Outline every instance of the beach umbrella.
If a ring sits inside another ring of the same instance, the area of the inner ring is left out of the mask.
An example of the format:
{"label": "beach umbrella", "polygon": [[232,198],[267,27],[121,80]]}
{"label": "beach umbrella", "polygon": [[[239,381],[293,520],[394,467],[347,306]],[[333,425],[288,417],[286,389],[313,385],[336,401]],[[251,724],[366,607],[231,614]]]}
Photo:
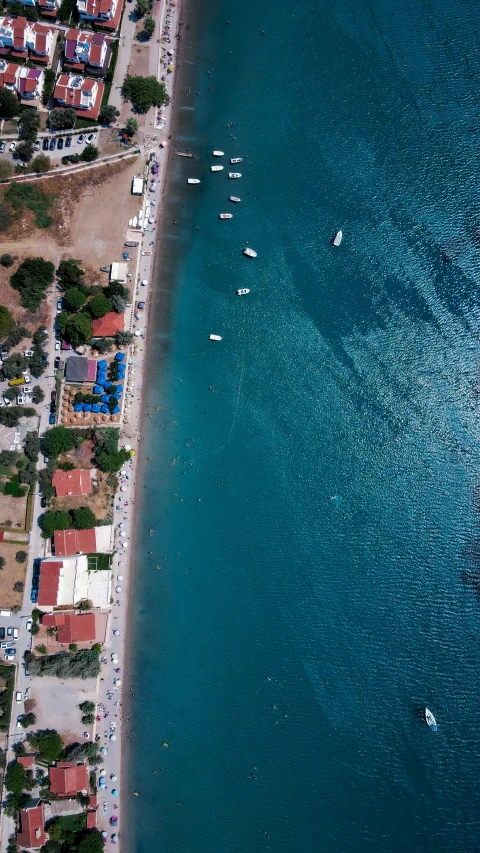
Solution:
{"label": "beach umbrella", "polygon": [[122,522],[120,522],[118,526],[119,526],[120,529],[123,529],[125,526],[126,525]]}
{"label": "beach umbrella", "polygon": [[99,750],[102,755],[106,754],[107,751],[105,747],[101,747],[100,750]]}
{"label": "beach umbrella", "polygon": [[123,575],[118,575],[117,578],[119,581],[123,581]]}
{"label": "beach umbrella", "polygon": [[127,491],[127,487],[125,486],[121,486],[120,490],[121,492],[125,492]]}
{"label": "beach umbrella", "polygon": [[115,774],[111,774],[110,779],[113,781],[117,781],[117,776]]}
{"label": "beach umbrella", "polygon": [[121,530],[119,534],[119,536],[123,538],[124,536],[125,538],[127,534],[126,533],[124,530]]}
{"label": "beach umbrella", "polygon": [[120,593],[122,589],[121,586],[117,586],[115,589],[116,593]]}
{"label": "beach umbrella", "polygon": [[114,636],[119,636],[119,632],[120,633],[118,630],[114,630],[113,632]]}
{"label": "beach umbrella", "polygon": [[114,796],[118,796],[118,791],[116,789],[112,789],[112,795]]}
{"label": "beach umbrella", "polygon": [[111,734],[109,738],[110,741],[116,741],[116,735],[112,734]]}
{"label": "beach umbrella", "polygon": [[124,448],[128,453],[131,449],[131,446],[127,444],[126,444]]}
{"label": "beach umbrella", "polygon": [[128,547],[128,543],[123,541],[122,539],[122,543],[121,543],[124,548],[127,548]]}

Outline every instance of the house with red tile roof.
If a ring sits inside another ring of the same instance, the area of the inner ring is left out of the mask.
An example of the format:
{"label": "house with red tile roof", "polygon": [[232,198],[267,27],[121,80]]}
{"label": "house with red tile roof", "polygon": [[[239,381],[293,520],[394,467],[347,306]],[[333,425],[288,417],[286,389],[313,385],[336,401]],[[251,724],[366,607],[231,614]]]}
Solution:
{"label": "house with red tile roof", "polygon": [[112,40],[102,33],[98,32],[87,32],[72,28],[67,31],[63,47],[63,67],[68,70],[78,71],[101,76],[105,75],[109,66],[111,55],[111,46]]}
{"label": "house with red tile roof", "polygon": [[43,615],[42,620],[42,625],[48,627],[57,629],[57,642],[66,645],[81,643],[94,642],[96,639],[96,623],[95,614],[91,612],[79,614],[63,611]]}
{"label": "house with red tile roof", "polygon": [[69,556],[79,554],[107,553],[111,551],[112,535],[112,525],[104,525],[104,526],[83,530],[68,529],[66,530],[59,530],[54,532],[54,551],[56,557]]}
{"label": "house with red tile roof", "polygon": [[97,120],[99,114],[104,88],[104,84],[100,81],[86,78],[78,74],[61,74],[57,81],[54,91],[54,98],[58,106],[65,108],[74,108],[82,118]]}
{"label": "house with red tile roof", "polygon": [[112,32],[117,29],[120,19],[123,4],[123,0],[77,0],[77,7],[81,22],[86,22],[93,23],[97,26]]}
{"label": "house with red tile roof", "polygon": [[44,825],[45,821],[44,816],[43,805],[39,801],[20,810],[20,815],[19,820],[20,826],[16,836],[17,844],[23,848],[39,848],[46,843],[46,838],[44,830]]}
{"label": "house with red tile roof", "polygon": [[78,763],[66,762],[57,762],[56,766],[49,768],[50,786],[50,793],[63,797],[74,797],[79,793],[83,793],[87,794],[89,789],[88,768],[86,763]]}
{"label": "house with red tile roof", "polygon": [[9,53],[24,58],[28,58],[41,64],[48,65],[50,59],[53,55],[57,34],[57,30],[42,23],[29,21],[24,17],[5,16],[0,18],[0,55],[4,56]]}
{"label": "house with red tile roof", "polygon": [[50,557],[41,561],[37,604],[41,606],[51,608],[59,606],[73,606],[84,600],[90,600],[95,608],[108,608],[111,595],[111,575],[109,571],[95,570],[95,565],[89,571],[89,558],[83,554],[70,557]]}
{"label": "house with red tile roof", "polygon": [[57,468],[52,479],[52,484],[55,489],[57,497],[81,496],[91,494],[92,490],[91,469],[74,469],[70,471],[63,471]]}
{"label": "house with red tile roof", "polygon": [[59,4],[58,0],[37,0],[39,8],[41,14],[52,19],[56,19],[59,8]]}
{"label": "house with red tile roof", "polygon": [[33,68],[28,68],[27,66],[9,62],[0,57],[0,85],[20,97],[21,102],[35,107],[39,107],[44,83],[44,73],[43,69]]}
{"label": "house with red tile roof", "polygon": [[106,337],[113,337],[118,333],[116,332],[124,331],[125,325],[124,326],[125,321],[124,314],[120,314],[115,312],[109,312],[104,317],[92,320],[93,338]]}
{"label": "house with red tile roof", "polygon": [[17,763],[24,767],[26,769],[31,769],[35,763],[35,754],[28,754],[23,756],[17,756]]}

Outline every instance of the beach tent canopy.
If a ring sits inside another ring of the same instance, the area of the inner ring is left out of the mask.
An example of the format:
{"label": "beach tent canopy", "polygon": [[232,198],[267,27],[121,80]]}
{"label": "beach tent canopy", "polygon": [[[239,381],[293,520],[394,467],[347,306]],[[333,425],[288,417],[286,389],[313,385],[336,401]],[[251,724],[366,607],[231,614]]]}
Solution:
{"label": "beach tent canopy", "polygon": [[84,412],[88,412],[92,411],[92,404],[88,403],[84,403],[83,406],[83,410]]}
{"label": "beach tent canopy", "polygon": [[96,403],[92,405],[92,411],[95,413],[100,413],[101,408],[99,403]]}
{"label": "beach tent canopy", "polygon": [[125,357],[125,354],[121,352],[118,352],[115,356],[115,360],[121,362],[119,361],[124,361]]}
{"label": "beach tent canopy", "polygon": [[107,394],[102,394],[101,398],[101,402],[104,403],[108,403],[110,396]]}
{"label": "beach tent canopy", "polygon": [[73,405],[75,406],[73,407],[75,412],[80,412],[84,409],[83,408],[82,404],[78,403]]}
{"label": "beach tent canopy", "polygon": [[119,405],[115,406],[115,407],[112,412],[113,415],[118,414],[121,412]]}
{"label": "beach tent canopy", "polygon": [[103,386],[95,385],[93,390],[93,394],[96,395],[101,395],[103,390],[102,387]]}
{"label": "beach tent canopy", "polygon": [[102,359],[98,361],[98,366],[99,368],[103,367],[106,369],[108,365],[106,359]]}
{"label": "beach tent canopy", "polygon": [[[108,414],[109,412],[109,407],[104,403],[102,403],[100,411],[104,414]],[[108,397],[107,399],[109,399]]]}

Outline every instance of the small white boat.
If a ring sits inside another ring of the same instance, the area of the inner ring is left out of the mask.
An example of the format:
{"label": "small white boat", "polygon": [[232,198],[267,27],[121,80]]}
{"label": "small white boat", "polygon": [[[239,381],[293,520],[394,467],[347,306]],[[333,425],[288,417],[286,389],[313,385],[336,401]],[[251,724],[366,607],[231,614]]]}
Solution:
{"label": "small white boat", "polygon": [[212,165],[210,168],[211,172],[218,172],[223,170],[225,166],[221,165]]}
{"label": "small white boat", "polygon": [[252,249],[248,247],[247,247],[243,249],[243,254],[246,256],[254,258],[257,257],[257,252],[256,252]]}
{"label": "small white boat", "polygon": [[219,219],[223,220],[230,219],[233,217],[233,214],[229,213],[220,213],[219,215]]}
{"label": "small white boat", "polygon": [[342,242],[343,236],[342,230],[339,230],[335,235],[332,242],[332,245],[336,247],[340,246],[341,242]]}
{"label": "small white boat", "polygon": [[213,153],[213,156],[220,157],[224,156],[224,152],[219,150],[215,150],[211,153]]}
{"label": "small white boat", "polygon": [[230,196],[229,199],[229,201],[237,203],[239,203],[241,202],[241,198],[233,196]]}
{"label": "small white boat", "polygon": [[236,295],[238,296],[242,296],[248,294],[250,291],[250,289],[246,288],[241,288],[236,291]]}
{"label": "small white boat", "polygon": [[433,731],[437,731],[437,724],[434,716],[432,712],[426,707],[425,708],[424,714],[425,716],[425,720],[427,724]]}
{"label": "small white boat", "polygon": [[241,173],[237,172],[229,172],[228,177],[231,179],[238,179],[242,177]]}
{"label": "small white boat", "polygon": [[222,337],[218,335],[214,334],[210,334],[209,337],[210,340],[215,341],[221,341],[222,339]]}
{"label": "small white boat", "polygon": [[231,164],[235,164],[243,162],[243,158],[238,157],[236,158],[231,158],[230,161]]}
{"label": "small white boat", "polygon": [[187,158],[193,158],[194,155],[190,153],[177,151],[174,153],[178,156],[184,157]]}
{"label": "small white boat", "polygon": [[200,180],[195,178],[188,178],[187,181],[188,184],[199,184],[200,182]]}

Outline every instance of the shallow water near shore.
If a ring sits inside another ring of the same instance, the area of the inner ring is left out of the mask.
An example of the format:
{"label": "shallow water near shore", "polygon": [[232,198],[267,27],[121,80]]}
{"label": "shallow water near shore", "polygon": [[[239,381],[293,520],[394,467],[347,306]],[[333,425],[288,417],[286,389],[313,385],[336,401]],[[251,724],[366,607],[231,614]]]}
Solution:
{"label": "shallow water near shore", "polygon": [[[182,853],[433,851],[470,853],[478,848],[480,604],[465,579],[478,569],[478,521],[472,497],[480,480],[478,370],[479,183],[477,10],[473,3],[355,3],[239,4],[228,0],[186,12],[176,146],[194,152],[195,160],[172,158],[157,296],[152,318],[137,519],[137,560],[129,638],[133,687],[128,790],[136,790],[122,828],[128,850]],[[242,181],[227,181],[227,157],[242,156]],[[429,731],[417,713],[428,704],[440,724],[436,734]],[[226,152],[224,173],[209,173],[214,147]],[[329,239],[340,226],[345,236],[340,249],[330,249]],[[259,253],[253,262],[240,254],[247,242]],[[233,295],[240,286],[252,289],[245,299]],[[223,210],[235,214],[228,223],[217,220]],[[188,176],[200,177],[200,186],[186,187]],[[212,331],[224,337],[218,345],[207,340]],[[231,193],[241,196],[241,205],[228,204]]]}

